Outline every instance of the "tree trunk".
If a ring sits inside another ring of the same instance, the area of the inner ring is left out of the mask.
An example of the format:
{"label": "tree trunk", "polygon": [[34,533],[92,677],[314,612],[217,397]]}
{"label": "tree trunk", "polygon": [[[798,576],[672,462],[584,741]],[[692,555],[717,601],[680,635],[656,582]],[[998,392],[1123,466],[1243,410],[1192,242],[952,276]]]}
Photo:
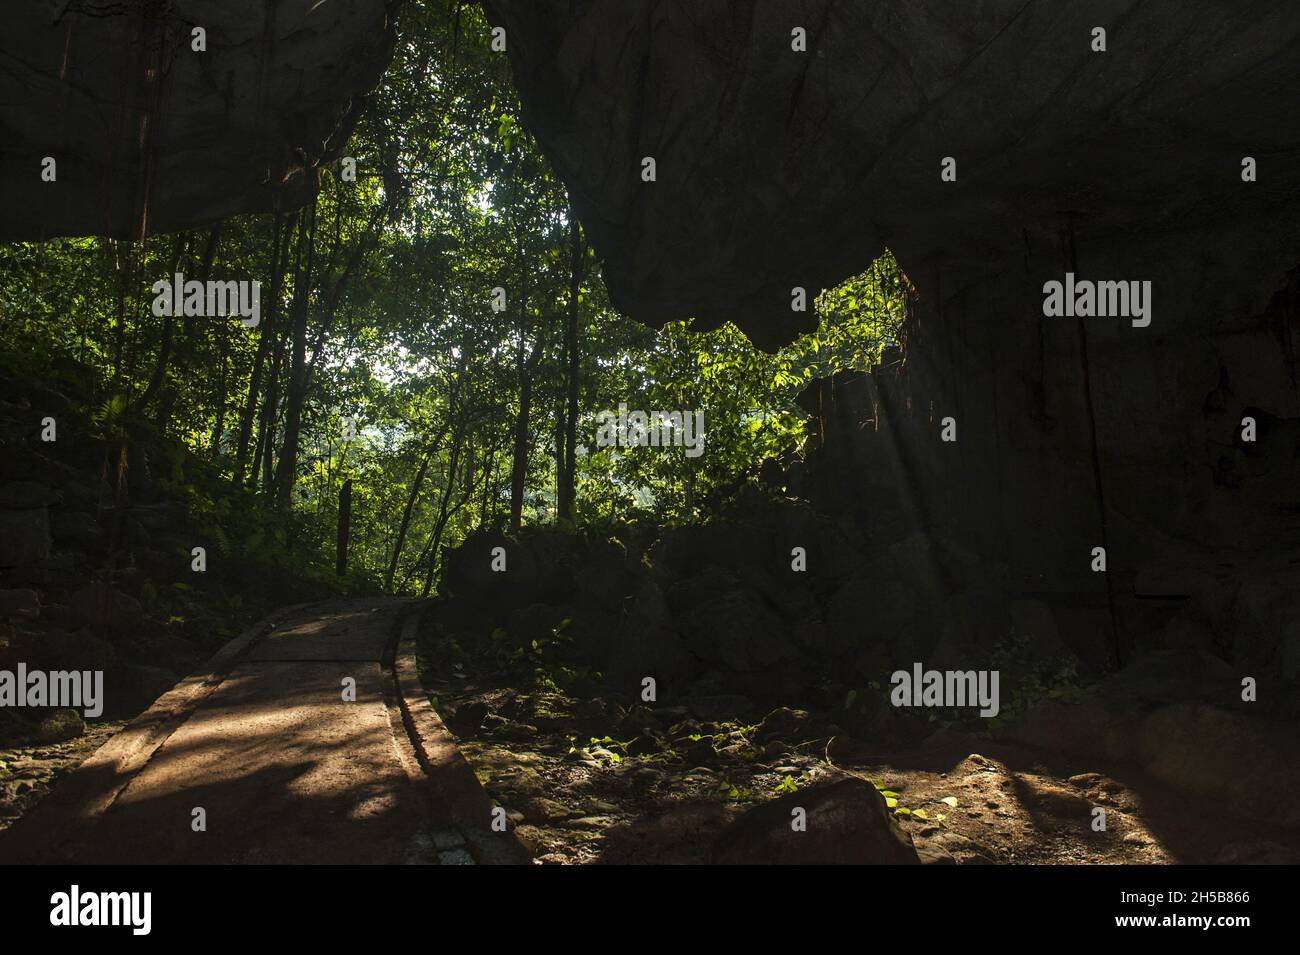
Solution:
{"label": "tree trunk", "polygon": [[585,256],[585,244],[582,238],[580,226],[571,206],[569,212],[571,249],[571,273],[569,306],[566,318],[565,343],[567,358],[567,404],[563,430],[563,446],[558,449],[559,467],[557,494],[557,513],[561,520],[573,521],[576,490],[576,431],[578,414],[580,357],[579,350],[579,301]]}
{"label": "tree trunk", "polygon": [[436,444],[427,451],[421,463],[408,496],[390,558],[385,578],[385,592],[391,593],[395,574],[409,527],[414,507],[436,448]]}
{"label": "tree trunk", "polygon": [[[273,497],[275,492],[274,477],[274,437],[280,397],[284,352],[291,329],[285,326],[274,337],[274,347],[266,397],[262,407],[259,423],[259,435],[258,450],[254,457],[254,472],[260,467],[262,473],[261,484],[264,493],[269,497]],[[297,215],[298,236],[294,254],[295,258],[293,273],[296,281],[301,278],[303,242],[303,233],[307,226],[306,216]]]}
{"label": "tree trunk", "polygon": [[222,322],[219,333],[220,347],[218,370],[215,375],[216,381],[214,388],[215,418],[211,446],[211,453],[214,461],[218,460],[220,453],[220,443],[224,432],[227,398],[226,392],[227,370],[229,362],[229,344],[230,332],[228,320]]}
{"label": "tree trunk", "polygon": [[352,480],[348,479],[344,483],[340,493],[339,502],[337,543],[336,552],[336,576],[343,577],[346,572],[350,532],[351,514]]}
{"label": "tree trunk", "polygon": [[[222,223],[218,222],[210,230],[203,250],[196,278],[201,282],[206,283],[210,277],[218,246]],[[191,317],[182,316],[182,344],[175,357],[176,362],[182,365],[193,357],[193,322]],[[157,425],[160,431],[168,431],[174,403],[174,395],[160,403]]]}
{"label": "tree trunk", "polygon": [[[171,348],[175,316],[169,313],[165,316],[158,356],[153,373],[145,389],[134,403],[134,410],[144,409],[155,395],[165,378]],[[188,233],[177,234],[168,278],[170,282],[178,270],[189,238]]]}
{"label": "tree trunk", "polygon": [[117,271],[117,293],[116,316],[113,343],[113,381],[115,385],[121,378],[125,336],[126,306],[129,266],[132,243],[128,240],[113,240],[112,244]]}
{"label": "tree trunk", "polygon": [[457,434],[454,440],[446,479],[439,503],[439,512],[429,546],[429,565],[421,596],[427,598],[430,592],[438,563],[438,554],[445,529],[451,516],[462,508],[473,494],[472,486],[462,495],[455,508],[449,511],[449,504],[456,486],[456,475],[459,457],[464,438],[463,432]]}
{"label": "tree trunk", "polygon": [[522,522],[522,511],[526,480],[529,451],[529,421],[531,410],[533,382],[533,370],[535,359],[539,356],[543,342],[539,339],[527,361],[520,368],[520,385],[519,408],[515,423],[512,460],[509,528],[511,533],[518,533]]}
{"label": "tree trunk", "polygon": [[285,432],[276,479],[276,497],[279,504],[285,507],[290,505],[296,478],[302,413],[306,391],[307,325],[314,260],[316,205],[314,200],[308,216],[309,226],[299,234],[305,237],[306,247],[304,264],[295,282],[295,293],[292,305],[292,349],[285,419]]}
{"label": "tree trunk", "polygon": [[[274,220],[270,273],[270,294],[265,317],[260,330],[259,343],[250,377],[247,399],[240,420],[234,478],[237,487],[244,484],[253,425],[257,410],[266,360],[274,340],[275,320],[280,300],[288,234],[292,233],[293,223],[292,219],[287,230],[283,228],[283,214],[277,213]],[[282,234],[286,237],[282,244]]]}
{"label": "tree trunk", "polygon": [[483,458],[483,469],[484,474],[482,499],[480,511],[479,523],[480,527],[488,527],[490,518],[495,520],[495,503],[492,499],[492,492],[495,486],[495,475],[497,448],[495,431],[493,431],[492,443]]}
{"label": "tree trunk", "polygon": [[[194,277],[205,284],[210,277],[211,269],[219,244],[222,222],[218,221],[210,230],[203,251],[198,275]],[[184,315],[183,320],[183,338],[188,351],[192,351],[191,345],[194,333],[194,316]]]}
{"label": "tree trunk", "polygon": [[261,484],[264,492],[269,496],[274,496],[274,437],[278,411],[284,352],[289,337],[289,328],[284,328],[275,337],[270,373],[266,397],[263,403],[259,420],[259,433],[258,446],[254,456],[253,473],[260,467],[262,473]]}

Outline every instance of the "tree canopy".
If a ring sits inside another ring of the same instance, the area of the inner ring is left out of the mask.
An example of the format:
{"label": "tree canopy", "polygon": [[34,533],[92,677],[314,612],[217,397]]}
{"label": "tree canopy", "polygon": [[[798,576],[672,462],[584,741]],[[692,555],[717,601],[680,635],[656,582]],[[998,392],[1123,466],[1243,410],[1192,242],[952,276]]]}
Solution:
{"label": "tree canopy", "polygon": [[[835,289],[808,292],[820,326],[773,355],[756,349],[733,325],[703,332],[682,321],[654,331],[614,311],[601,280],[600,266],[559,182],[521,119],[505,57],[490,50],[490,31],[477,6],[406,5],[393,64],[366,106],[352,140],[308,207],[220,221],[188,233],[126,241],[91,237],[0,245],[0,308],[6,364],[55,383],[77,381],[98,428],[124,445],[147,439],[172,449],[170,471],[153,462],[156,477],[211,511],[224,548],[249,558],[289,561],[326,579],[333,568],[341,492],[350,500],[350,542],[345,587],[427,595],[437,585],[443,553],[479,526],[512,531],[532,522],[584,527],[640,519],[666,524],[700,519],[771,459],[787,462],[801,454],[805,424],[795,398],[814,378],[871,367],[895,338],[907,303],[907,283],[889,254]],[[703,414],[705,453],[597,444],[597,417],[620,408]],[[260,321],[253,327],[232,316],[155,314],[153,286],[179,273],[188,280],[260,282]],[[198,467],[237,496],[219,501],[191,480]]]}

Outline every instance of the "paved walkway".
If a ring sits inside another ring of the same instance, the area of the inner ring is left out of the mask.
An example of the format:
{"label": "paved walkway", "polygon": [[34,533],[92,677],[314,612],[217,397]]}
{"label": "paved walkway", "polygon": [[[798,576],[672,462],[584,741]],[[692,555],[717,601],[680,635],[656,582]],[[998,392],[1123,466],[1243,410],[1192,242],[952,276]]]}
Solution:
{"label": "paved walkway", "polygon": [[[489,832],[491,805],[417,685],[410,657],[393,662],[400,638],[413,635],[418,604],[400,600],[332,602],[287,610],[225,648],[209,663],[209,672],[183,681],[55,787],[52,793],[0,841],[0,862],[155,863],[458,863],[523,860],[513,837]],[[355,680],[355,703],[343,700],[345,679]],[[201,808],[206,830],[194,829]]]}

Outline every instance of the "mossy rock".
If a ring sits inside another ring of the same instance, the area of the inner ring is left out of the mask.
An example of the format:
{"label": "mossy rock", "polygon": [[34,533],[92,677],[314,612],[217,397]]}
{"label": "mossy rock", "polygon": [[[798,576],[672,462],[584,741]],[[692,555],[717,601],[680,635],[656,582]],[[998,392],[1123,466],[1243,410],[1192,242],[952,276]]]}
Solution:
{"label": "mossy rock", "polygon": [[49,744],[62,742],[82,736],[85,732],[85,723],[80,713],[74,709],[64,708],[55,711],[42,719],[37,730],[37,737],[40,742]]}

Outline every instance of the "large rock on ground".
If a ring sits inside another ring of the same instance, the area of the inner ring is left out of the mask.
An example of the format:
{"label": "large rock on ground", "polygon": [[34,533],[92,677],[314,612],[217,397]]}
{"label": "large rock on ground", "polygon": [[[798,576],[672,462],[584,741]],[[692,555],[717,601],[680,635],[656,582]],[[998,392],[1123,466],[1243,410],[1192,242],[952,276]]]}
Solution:
{"label": "large rock on ground", "polygon": [[41,720],[37,732],[38,739],[43,743],[57,743],[76,738],[84,734],[85,726],[81,713],[74,709],[65,708],[56,710],[48,716]]}
{"label": "large rock on ground", "polygon": [[[884,801],[874,787],[858,779],[849,779],[783,796],[746,812],[718,836],[713,848],[713,862],[721,864],[921,864],[910,837],[892,822]],[[806,812],[807,831],[797,832],[791,826],[794,811],[800,807]]]}
{"label": "large rock on ground", "polygon": [[44,507],[13,510],[0,508],[0,567],[27,567],[50,556],[52,542],[50,532],[48,510]]}
{"label": "large rock on ground", "polygon": [[[1289,828],[1300,828],[1300,810],[1283,795],[1300,790],[1300,748],[1292,724],[1266,716],[1267,702],[1242,703],[1239,672],[1205,654],[1165,651],[1140,660],[1102,685],[1096,693],[1075,702],[1046,700],[999,733],[1001,739],[1032,745],[1053,753],[1133,766],[1176,789],[1221,799],[1239,811],[1253,811]],[[1276,685],[1260,684],[1265,695]]]}
{"label": "large rock on ground", "polygon": [[10,618],[27,619],[33,618],[39,615],[41,608],[39,597],[35,591],[26,588],[0,589],[0,617]]}
{"label": "large rock on ground", "polygon": [[440,584],[441,594],[482,607],[503,620],[514,610],[538,603],[558,606],[570,600],[576,588],[576,576],[589,557],[587,540],[577,535],[546,527],[528,529],[517,536],[510,536],[483,529],[474,532],[448,554]]}
{"label": "large rock on ground", "polygon": [[747,692],[760,691],[773,692],[799,684],[803,662],[799,649],[790,639],[787,626],[765,603],[758,593],[742,587],[730,573],[718,567],[710,567],[696,576],[678,581],[668,592],[668,603],[672,609],[675,628],[688,649],[708,664],[722,669],[737,681],[737,685]]}
{"label": "large rock on ground", "polygon": [[620,625],[618,636],[611,645],[607,671],[614,683],[635,694],[641,693],[641,681],[646,677],[654,677],[659,700],[678,698],[687,683],[699,673],[699,661],[673,627],[673,620],[663,596],[655,582],[647,580],[642,585]]}
{"label": "large rock on ground", "polygon": [[138,600],[103,582],[92,581],[79,589],[70,596],[69,605],[76,619],[84,626],[94,628],[98,632],[121,632],[136,627],[143,617],[143,608]]}
{"label": "large rock on ground", "polygon": [[71,633],[58,628],[51,628],[37,636],[32,648],[32,665],[47,670],[106,670],[116,662],[116,650],[112,644],[87,630]]}

